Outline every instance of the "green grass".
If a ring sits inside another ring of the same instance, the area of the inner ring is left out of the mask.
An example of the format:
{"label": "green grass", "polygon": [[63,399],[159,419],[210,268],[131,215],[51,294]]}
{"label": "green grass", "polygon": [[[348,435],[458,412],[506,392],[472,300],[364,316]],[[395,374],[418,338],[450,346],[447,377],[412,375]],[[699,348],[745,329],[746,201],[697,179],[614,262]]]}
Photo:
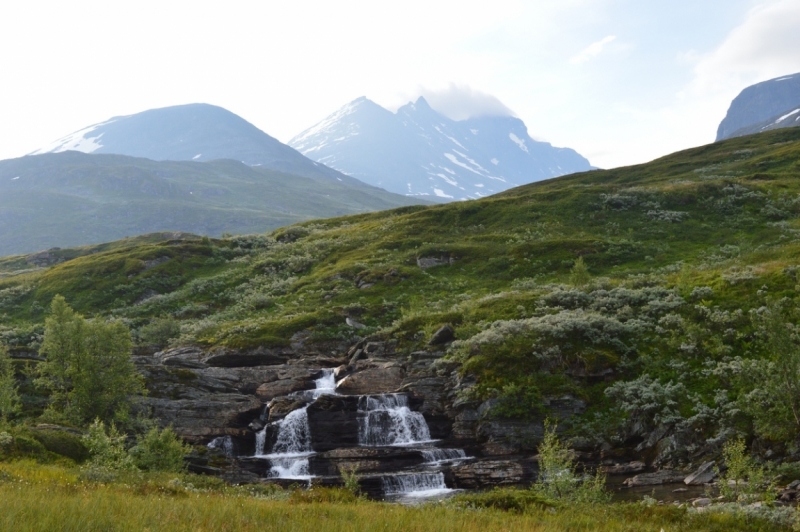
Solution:
{"label": "green grass", "polygon": [[472,495],[447,503],[411,508],[393,504],[354,500],[345,493],[328,489],[293,492],[255,487],[247,488],[226,487],[216,480],[186,475],[142,474],[103,484],[89,480],[78,469],[28,462],[0,463],[0,529],[18,531],[60,530],[67,531],[151,530],[168,531],[254,531],[273,530],[326,532],[331,531],[492,531],[525,530],[546,532],[567,531],[639,531],[643,530],[696,531],[769,531],[781,529],[765,520],[734,515],[699,514],[672,507],[647,507],[640,504],[621,504],[598,507],[555,508],[549,505],[525,504],[510,507],[496,504],[503,497],[497,491],[485,497]]}

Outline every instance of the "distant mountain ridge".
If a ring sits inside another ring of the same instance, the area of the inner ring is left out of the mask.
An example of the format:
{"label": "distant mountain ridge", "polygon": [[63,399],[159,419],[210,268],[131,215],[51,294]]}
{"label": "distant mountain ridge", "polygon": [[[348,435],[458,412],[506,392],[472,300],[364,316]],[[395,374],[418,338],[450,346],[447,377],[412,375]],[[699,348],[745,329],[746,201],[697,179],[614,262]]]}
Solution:
{"label": "distant mountain ridge", "polygon": [[364,96],[346,105],[322,121],[291,139],[288,144],[313,160],[369,183],[396,193],[445,200],[467,199],[487,196],[522,184],[576,172],[593,169],[588,161],[572,149],[552,147],[549,143],[536,141],[529,136],[525,124],[517,118],[509,116],[485,116],[455,122],[432,109],[422,97],[393,113],[376,104]]}
{"label": "distant mountain ridge", "polygon": [[798,73],[762,82],[745,88],[732,102],[728,111],[718,128],[716,141],[747,135],[769,130],[796,126],[800,125],[800,73]]}
{"label": "distant mountain ridge", "polygon": [[192,161],[157,161],[120,155],[68,151],[0,161],[0,256],[32,252],[54,247],[76,246],[104,242],[141,234],[164,231],[178,231],[217,237],[225,232],[237,234],[260,233],[303,220],[360,213],[418,204],[419,200],[390,193],[347,176],[332,178],[323,174],[309,177],[252,166],[230,159],[221,159],[203,163]]}
{"label": "distant mountain ridge", "polygon": [[119,116],[85,128],[64,137],[30,154],[37,155],[71,150],[96,154],[115,154],[146,158],[157,161],[167,160],[204,162],[219,159],[233,159],[250,166],[262,166],[268,169],[310,177],[342,178],[341,174],[308,159],[237,115],[221,107],[202,103],[196,103],[149,110],[126,116]]}

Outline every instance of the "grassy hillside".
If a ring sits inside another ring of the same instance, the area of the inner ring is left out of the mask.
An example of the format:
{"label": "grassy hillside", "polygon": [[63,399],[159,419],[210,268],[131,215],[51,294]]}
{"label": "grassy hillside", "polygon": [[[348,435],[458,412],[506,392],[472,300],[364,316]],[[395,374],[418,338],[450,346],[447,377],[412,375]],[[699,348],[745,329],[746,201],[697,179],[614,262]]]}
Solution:
{"label": "grassy hillside", "polygon": [[229,159],[206,162],[155,161],[118,155],[93,155],[74,152],[65,152],[0,161],[0,254],[31,252],[56,246],[63,247],[102,242],[154,231],[187,231],[202,235],[219,236],[224,232],[241,233],[263,232],[303,220],[378,210],[420,203],[418,201],[384,191],[343,175],[339,178],[324,175],[305,177],[247,165]]}
{"label": "grassy hillside", "polygon": [[[758,397],[758,385],[742,368],[771,354],[764,327],[767,303],[783,301],[783,320],[794,323],[800,253],[800,129],[790,129],[735,139],[677,153],[644,165],[572,175],[522,187],[483,200],[428,207],[414,207],[301,223],[268,235],[126,243],[40,270],[23,272],[0,279],[0,338],[19,348],[37,347],[47,304],[58,292],[84,314],[120,317],[139,332],[157,319],[178,321],[181,334],[171,342],[237,346],[285,345],[296,332],[309,330],[316,339],[372,335],[396,338],[407,351],[423,348],[434,331],[446,322],[454,325],[458,339],[449,352],[478,383],[470,392],[475,399],[498,398],[498,414],[521,418],[541,408],[541,397],[569,393],[585,399],[590,405],[581,434],[598,440],[620,438],[635,420],[639,428],[668,422],[692,435],[676,452],[692,452],[692,446],[730,431],[751,432],[759,421],[739,406],[748,398]],[[9,258],[0,267],[19,271],[20,259]],[[357,331],[345,324],[346,316],[367,326]],[[789,440],[793,435],[774,433],[774,440]]]}

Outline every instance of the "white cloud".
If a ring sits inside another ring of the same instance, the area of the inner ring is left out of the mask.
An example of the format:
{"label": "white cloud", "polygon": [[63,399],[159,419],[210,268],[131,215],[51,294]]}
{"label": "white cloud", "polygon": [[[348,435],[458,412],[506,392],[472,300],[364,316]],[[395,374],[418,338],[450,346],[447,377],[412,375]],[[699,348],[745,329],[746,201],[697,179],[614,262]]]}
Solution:
{"label": "white cloud", "polygon": [[441,89],[431,89],[420,87],[417,94],[423,96],[433,109],[453,120],[462,120],[482,116],[516,116],[514,112],[493,95],[474,89],[467,85],[450,83],[448,87]]}
{"label": "white cloud", "polygon": [[609,35],[598,41],[591,44],[579,53],[570,59],[570,62],[574,64],[578,64],[586,62],[600,54],[604,50],[605,46],[615,40],[617,36]]}
{"label": "white cloud", "polygon": [[752,9],[741,24],[732,30],[718,48],[701,57],[695,68],[695,78],[690,89],[696,94],[723,94],[728,98],[751,84],[783,75],[800,71],[800,3],[795,0],[778,0],[760,4]]}

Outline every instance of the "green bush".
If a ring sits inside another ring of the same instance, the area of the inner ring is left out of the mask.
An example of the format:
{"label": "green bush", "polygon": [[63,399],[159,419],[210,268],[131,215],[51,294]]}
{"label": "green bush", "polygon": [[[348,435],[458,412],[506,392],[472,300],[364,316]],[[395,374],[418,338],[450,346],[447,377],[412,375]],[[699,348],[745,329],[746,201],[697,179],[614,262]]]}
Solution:
{"label": "green bush", "polygon": [[730,501],[740,502],[773,501],[776,496],[776,486],[767,469],[756,464],[754,460],[745,453],[746,447],[744,439],[737,439],[728,442],[724,445],[722,453],[725,464],[727,468],[725,472],[718,471],[720,478],[719,483],[721,496]]}
{"label": "green bush", "polygon": [[136,469],[136,465],[125,447],[126,436],[119,433],[113,423],[107,431],[104,423],[98,419],[90,426],[87,434],[83,437],[83,441],[89,451],[91,458],[87,465],[89,469],[105,472],[124,471],[131,471]]}
{"label": "green bush", "polygon": [[169,317],[164,318],[155,318],[148,324],[140,328],[137,335],[139,344],[144,345],[160,347],[164,347],[168,345],[171,340],[179,337],[181,332],[180,324],[176,319]]}
{"label": "green bush", "polygon": [[33,438],[39,442],[48,451],[71,459],[78,463],[85,462],[90,456],[89,450],[80,436],[61,430],[34,430],[32,433]]}
{"label": "green bush", "polygon": [[156,471],[179,472],[185,469],[184,457],[191,449],[181,441],[170,426],[160,431],[155,427],[139,438],[137,445],[132,448],[130,453],[136,466],[142,470]]}
{"label": "green bush", "polygon": [[610,495],[605,488],[605,477],[598,472],[595,476],[582,476],[577,473],[575,461],[570,451],[558,438],[556,434],[556,425],[548,419],[545,424],[545,436],[538,449],[540,470],[538,480],[531,488],[534,492],[547,499],[561,501],[577,503],[604,503],[610,501]]}

